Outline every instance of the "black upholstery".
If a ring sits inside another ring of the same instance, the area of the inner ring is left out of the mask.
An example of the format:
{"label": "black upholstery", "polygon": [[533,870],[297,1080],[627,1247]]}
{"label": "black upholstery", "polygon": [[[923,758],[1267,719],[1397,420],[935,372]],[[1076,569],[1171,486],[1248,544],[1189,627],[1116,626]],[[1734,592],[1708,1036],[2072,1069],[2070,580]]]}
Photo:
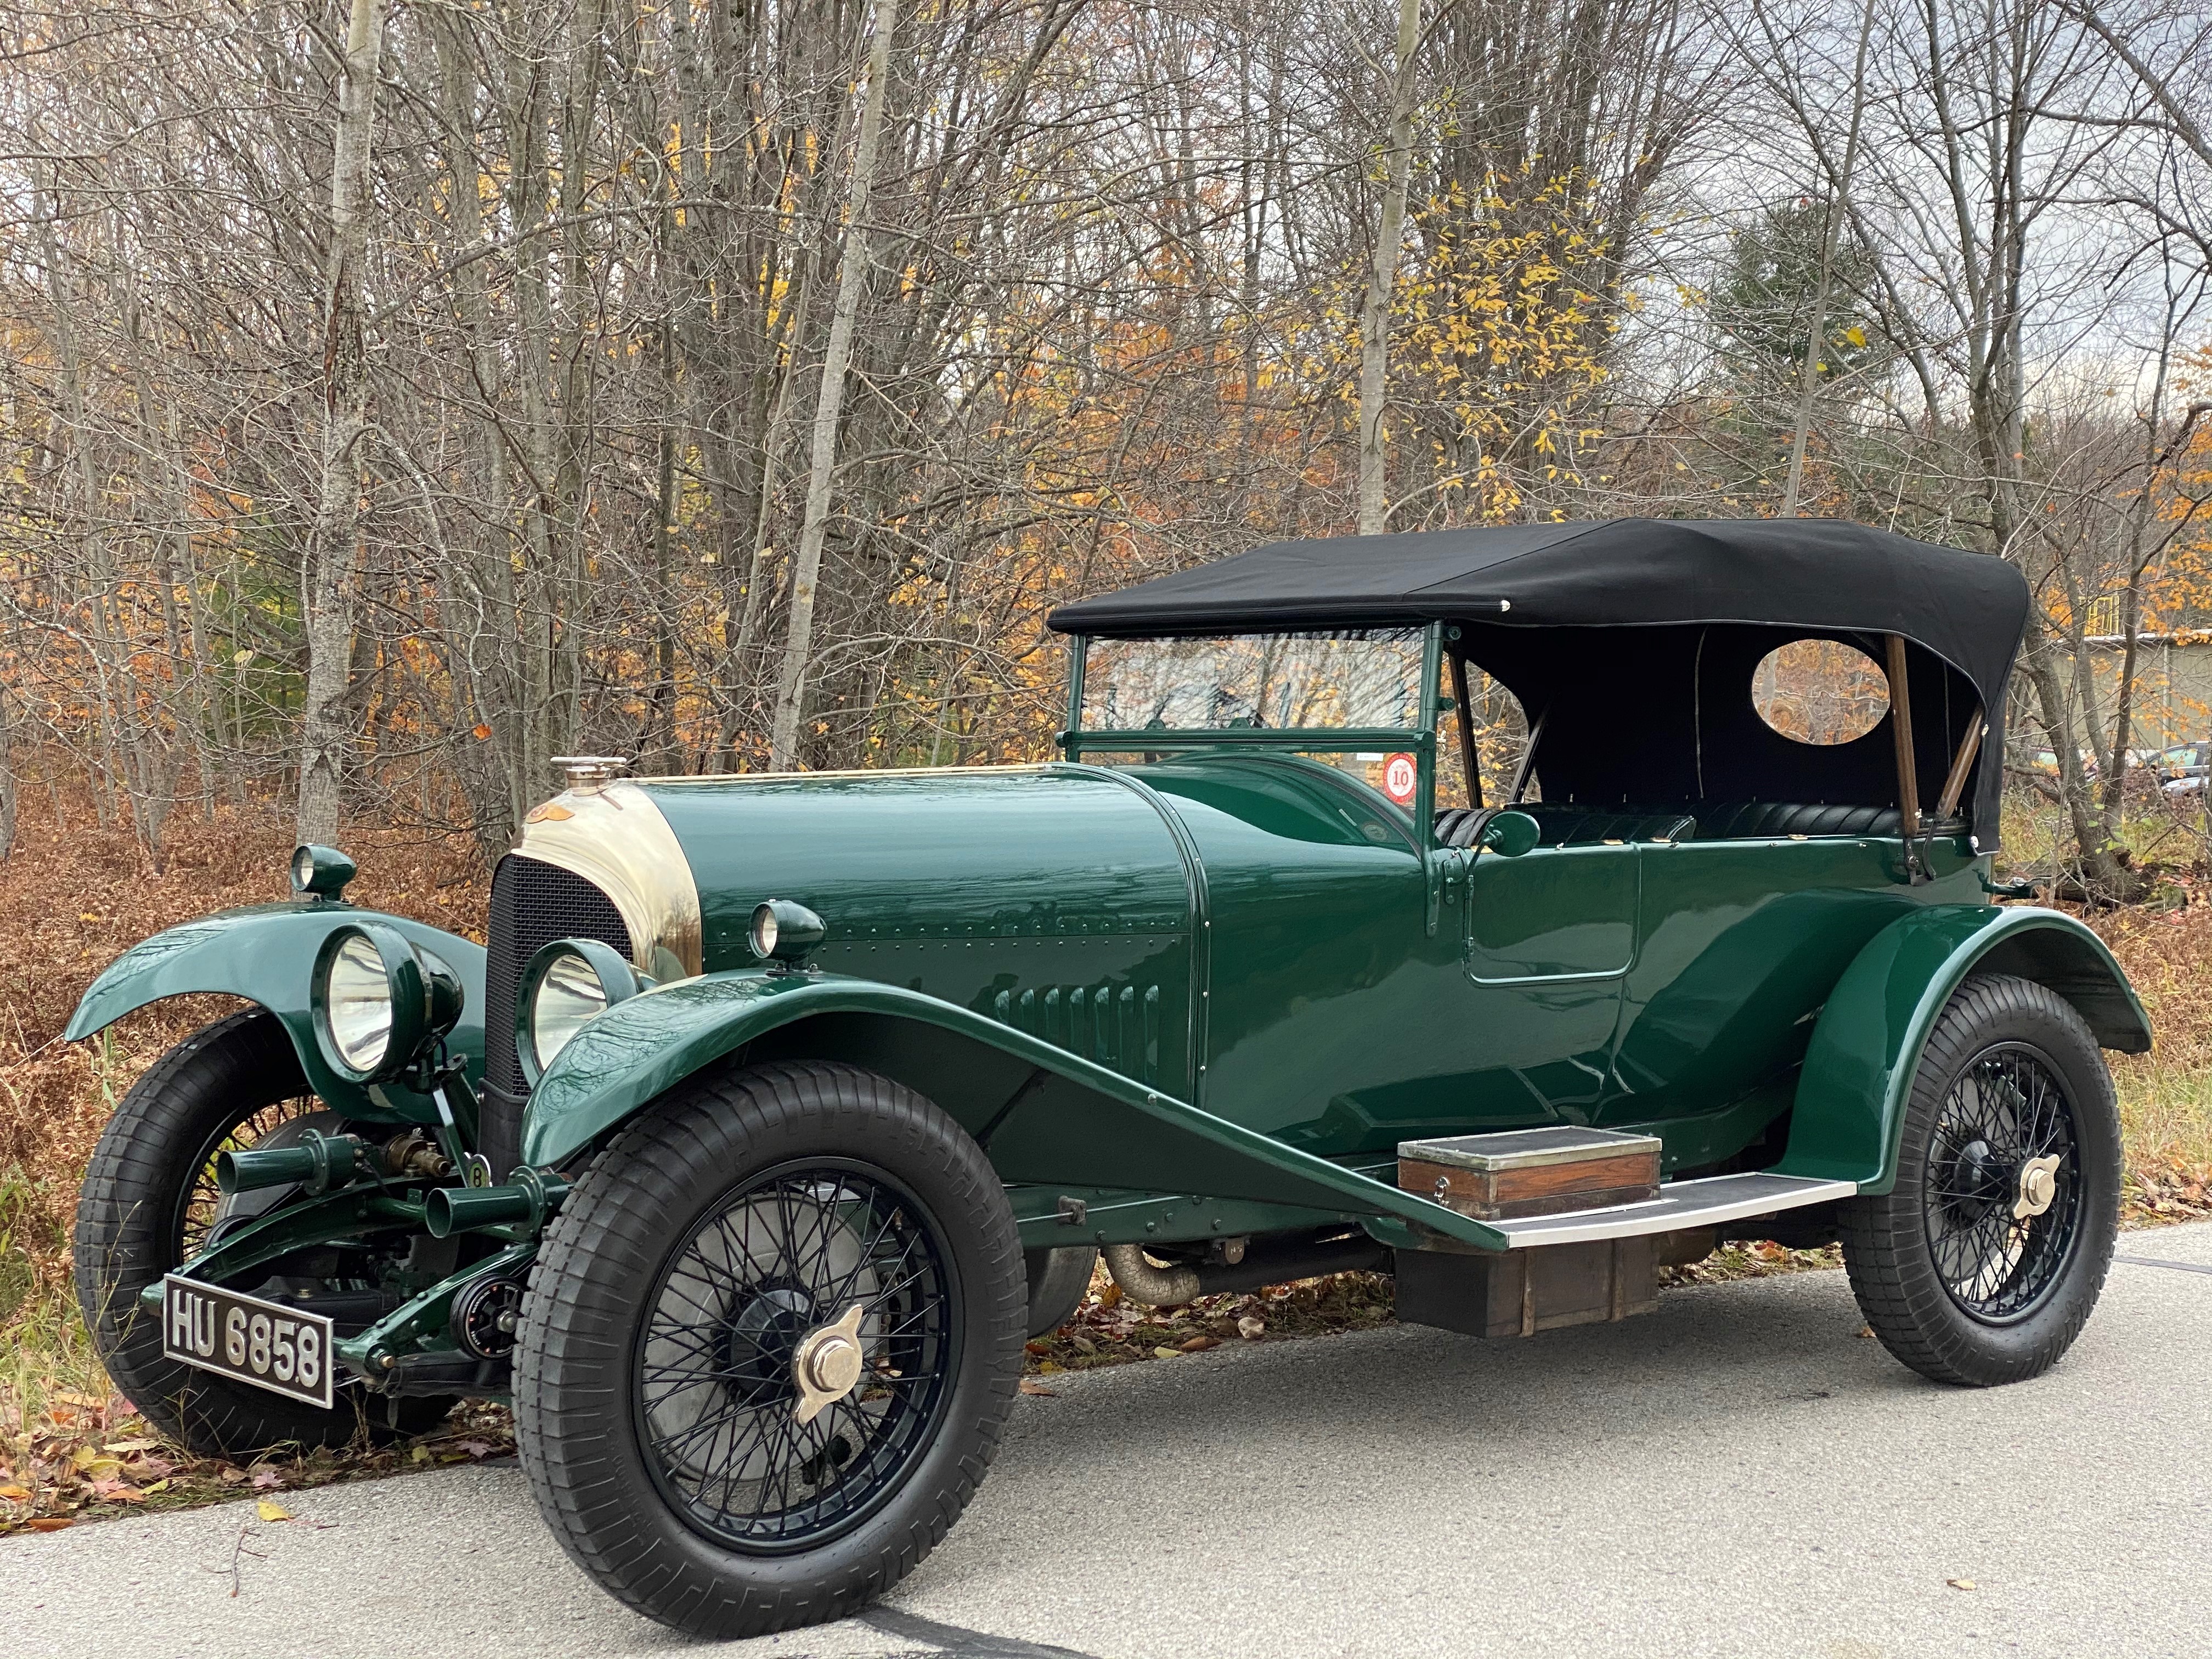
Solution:
{"label": "black upholstery", "polygon": [[1589,845],[1607,842],[1686,840],[1694,837],[1698,826],[1695,817],[1682,808],[1647,809],[1632,805],[1597,809],[1572,803],[1532,803],[1516,808],[1536,818],[1543,831],[1543,845]]}
{"label": "black upholstery", "polygon": [[[1541,828],[1541,845],[1591,845],[1607,842],[1703,841],[1836,836],[1893,836],[1899,833],[1900,817],[1896,807],[1840,804],[1743,801],[1691,803],[1688,808],[1597,807],[1575,803],[1525,803],[1514,809],[1534,817]],[[1435,826],[1440,844],[1449,847],[1469,847],[1491,814],[1480,809],[1454,808],[1437,813]]]}
{"label": "black upholstery", "polygon": [[1793,836],[1895,836],[1900,833],[1901,817],[1896,806],[1747,801],[1699,804],[1697,810],[1700,839],[1713,840],[1772,838]]}
{"label": "black upholstery", "polygon": [[1488,816],[1483,809],[1466,808],[1448,808],[1437,811],[1434,824],[1436,839],[1441,846],[1462,848],[1471,845],[1473,838]]}
{"label": "black upholstery", "polygon": [[1435,817],[1435,833],[1437,842],[1443,847],[1464,848],[1469,847],[1491,813],[1483,809],[1466,808],[1439,809]]}
{"label": "black upholstery", "polygon": [[[1637,808],[1597,809],[1574,804],[1525,803],[1513,809],[1536,819],[1541,830],[1540,845],[1587,845],[1607,842],[1689,839],[1696,830],[1696,819],[1677,808],[1650,811]],[[1478,809],[1449,809],[1437,814],[1437,835],[1441,844],[1451,847],[1470,847],[1492,813]]]}

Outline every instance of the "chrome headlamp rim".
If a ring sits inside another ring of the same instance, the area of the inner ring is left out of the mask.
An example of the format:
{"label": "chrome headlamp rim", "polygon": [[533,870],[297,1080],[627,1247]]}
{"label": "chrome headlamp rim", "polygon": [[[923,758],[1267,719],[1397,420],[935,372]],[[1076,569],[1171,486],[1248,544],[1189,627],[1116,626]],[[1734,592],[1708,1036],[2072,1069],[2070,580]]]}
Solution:
{"label": "chrome headlamp rim", "polygon": [[[331,930],[319,946],[311,975],[310,1006],[319,1048],[325,1066],[346,1082],[361,1085],[392,1079],[405,1071],[458,1023],[465,995],[453,968],[433,952],[419,948],[388,923],[364,918]],[[358,1011],[339,1012],[332,1003],[332,975],[343,961],[356,974],[365,966],[364,955],[381,977],[386,1021],[381,1046],[368,1048],[358,1035],[343,1029]]]}
{"label": "chrome headlamp rim", "polygon": [[[653,985],[653,981],[640,973],[618,951],[595,938],[576,937],[551,941],[532,956],[518,983],[514,1008],[514,1038],[517,1058],[526,1085],[534,1088],[559,1053],[577,1033],[599,1014]],[[577,963],[600,1000],[597,1011],[582,1018],[550,1050],[541,1054],[538,1029],[538,1006],[550,978],[572,963]]]}

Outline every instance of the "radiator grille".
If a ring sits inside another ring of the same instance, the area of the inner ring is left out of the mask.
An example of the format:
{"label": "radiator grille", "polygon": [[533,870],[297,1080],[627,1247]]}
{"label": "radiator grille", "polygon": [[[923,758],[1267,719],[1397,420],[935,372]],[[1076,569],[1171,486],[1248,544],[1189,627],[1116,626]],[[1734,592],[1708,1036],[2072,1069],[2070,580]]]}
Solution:
{"label": "radiator grille", "polygon": [[512,854],[502,859],[494,872],[490,897],[483,1013],[486,1036],[485,1083],[483,1103],[483,1147],[497,1178],[503,1178],[519,1158],[521,1109],[528,1091],[520,1070],[514,1034],[518,981],[524,967],[537,951],[556,939],[586,936],[603,941],[629,959],[633,949],[626,927],[612,902],[593,884],[562,868]]}

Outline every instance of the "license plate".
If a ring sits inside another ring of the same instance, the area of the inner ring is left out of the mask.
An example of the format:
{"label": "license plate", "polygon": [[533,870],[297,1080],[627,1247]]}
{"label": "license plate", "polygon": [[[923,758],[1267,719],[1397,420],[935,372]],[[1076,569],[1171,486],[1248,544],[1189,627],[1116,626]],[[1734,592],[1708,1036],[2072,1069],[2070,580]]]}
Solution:
{"label": "license plate", "polygon": [[332,1319],[172,1274],[164,1279],[163,1328],[165,1352],[170,1358],[325,1409],[333,1406]]}

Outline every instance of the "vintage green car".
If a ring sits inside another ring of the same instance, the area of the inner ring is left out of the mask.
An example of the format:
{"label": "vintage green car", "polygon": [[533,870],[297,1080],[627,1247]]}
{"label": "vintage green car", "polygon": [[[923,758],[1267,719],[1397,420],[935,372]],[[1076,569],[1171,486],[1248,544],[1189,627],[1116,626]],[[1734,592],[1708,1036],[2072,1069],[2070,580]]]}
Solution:
{"label": "vintage green car", "polygon": [[[2089,1316],[2113,1252],[2120,1136],[2102,1048],[2142,1052],[2151,1033],[2121,970],[2088,928],[1995,882],[2005,692],[2029,597],[2010,566],[1841,522],[1612,520],[1276,544],[1060,610],[1073,681],[1060,761],[1013,768],[626,780],[617,762],[578,759],[493,875],[488,947],[346,903],[342,854],[301,848],[290,902],[207,918],[143,943],[99,976],[70,1027],[81,1038],[161,996],[221,991],[252,1002],[167,1054],[119,1106],[86,1178],[75,1253],[84,1314],[116,1383],[163,1430],[222,1453],[417,1429],[464,1395],[512,1398],[524,1466],[544,1515],[581,1567],[641,1613],[698,1633],[750,1634],[840,1615],[896,1583],[945,1533],[981,1480],[1014,1402],[1025,1338],[1066,1318],[1101,1258],[1127,1297],[1158,1305],[1362,1266],[1395,1273],[1400,1318],[1501,1337],[1644,1310],[1658,1269],[1741,1237],[1840,1243],[1866,1320],[1901,1362],[1945,1383],[2002,1383],[2053,1365]],[[1812,659],[1856,665],[1832,696],[1806,679]]]}

